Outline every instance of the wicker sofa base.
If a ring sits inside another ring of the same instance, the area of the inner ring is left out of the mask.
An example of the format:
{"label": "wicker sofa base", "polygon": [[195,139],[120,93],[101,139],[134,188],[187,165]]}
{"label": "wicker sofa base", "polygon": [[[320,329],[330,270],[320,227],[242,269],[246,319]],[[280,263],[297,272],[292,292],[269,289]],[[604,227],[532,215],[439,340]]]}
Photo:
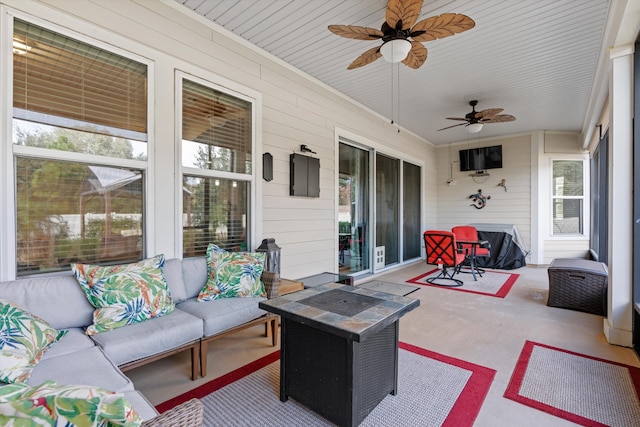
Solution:
{"label": "wicker sofa base", "polygon": [[582,259],[561,258],[553,260],[548,269],[549,283],[549,291],[548,306],[575,310],[603,316],[607,316],[607,295],[608,273],[606,265],[599,262]]}

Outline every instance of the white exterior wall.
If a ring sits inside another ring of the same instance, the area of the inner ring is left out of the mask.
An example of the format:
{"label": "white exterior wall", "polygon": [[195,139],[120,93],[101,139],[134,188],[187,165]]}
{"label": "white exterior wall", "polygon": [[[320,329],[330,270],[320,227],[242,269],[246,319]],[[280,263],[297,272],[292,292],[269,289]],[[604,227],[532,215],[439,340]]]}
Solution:
{"label": "white exterior wall", "polygon": [[[435,183],[437,191],[438,207],[438,228],[449,229],[454,226],[472,223],[494,223],[515,224],[528,250],[531,250],[531,174],[536,172],[531,170],[530,141],[530,134],[499,138],[476,139],[438,148],[437,153],[437,162],[440,166]],[[469,176],[470,172],[460,172],[459,150],[494,145],[502,145],[503,168],[487,170],[489,177],[483,182],[477,182]],[[469,196],[476,193],[480,188],[486,197],[490,196],[484,208],[478,209],[472,206]],[[507,191],[498,184],[505,178]],[[455,184],[446,184],[450,177],[454,180]]]}
{"label": "white exterior wall", "polygon": [[[407,131],[399,131],[386,120],[298,71],[191,12],[184,12],[174,1],[116,0],[106,1],[0,0],[0,4],[147,58],[152,61],[150,87],[155,102],[149,106],[152,123],[149,157],[147,256],[163,252],[168,258],[180,257],[181,228],[179,154],[177,140],[174,81],[177,70],[212,82],[256,99],[257,113],[256,154],[255,158],[257,198],[254,202],[256,214],[252,244],[257,247],[263,237],[273,237],[282,248],[282,277],[296,278],[324,271],[337,271],[336,131],[342,129],[358,142],[371,142],[397,157],[408,160],[423,167],[425,198],[430,201],[424,209],[423,223],[434,223],[436,218],[435,191],[432,186],[436,168],[433,146]],[[310,146],[320,160],[320,198],[289,197],[289,154],[299,150],[301,143]],[[272,153],[274,175],[271,183],[261,180],[261,156],[265,151]]]}

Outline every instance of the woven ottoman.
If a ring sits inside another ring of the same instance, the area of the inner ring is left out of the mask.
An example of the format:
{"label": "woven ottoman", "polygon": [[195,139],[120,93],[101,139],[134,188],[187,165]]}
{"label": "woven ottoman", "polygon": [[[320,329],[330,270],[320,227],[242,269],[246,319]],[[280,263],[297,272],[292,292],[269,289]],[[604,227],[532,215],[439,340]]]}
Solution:
{"label": "woven ottoman", "polygon": [[561,259],[554,259],[548,268],[549,284],[549,291],[548,306],[570,309],[605,316],[607,315],[607,296],[608,270],[604,263],[582,259],[559,258]]}

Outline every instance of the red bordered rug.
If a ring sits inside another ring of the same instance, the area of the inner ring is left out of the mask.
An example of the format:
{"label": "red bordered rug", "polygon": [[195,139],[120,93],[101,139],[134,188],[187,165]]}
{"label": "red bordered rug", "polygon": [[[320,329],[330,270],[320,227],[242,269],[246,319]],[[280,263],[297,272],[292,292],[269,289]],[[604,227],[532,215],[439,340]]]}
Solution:
{"label": "red bordered rug", "polygon": [[[496,372],[491,369],[400,342],[398,392],[396,396],[389,395],[370,413],[360,426],[407,425],[458,427],[472,426],[486,397]],[[194,397],[201,399],[205,407],[204,418],[206,426],[228,425],[232,419],[234,425],[289,426],[312,425],[316,426],[333,425],[291,398],[285,403],[279,401],[279,350],[271,354],[157,406],[160,413]]]}
{"label": "red bordered rug", "polygon": [[593,427],[616,426],[626,427],[633,426],[640,426],[640,368],[610,361],[542,344],[526,341],[504,396],[509,399],[573,422],[580,425]]}
{"label": "red bordered rug", "polygon": [[[519,274],[516,274],[492,270],[486,270],[482,277],[476,276],[478,280],[474,280],[473,275],[469,273],[460,273],[455,275],[455,278],[463,281],[463,285],[458,287],[453,287],[441,286],[427,282],[426,280],[436,276],[440,273],[440,269],[435,269],[406,281],[411,283],[439,288],[490,296],[494,297],[503,298],[507,295],[519,277]],[[441,283],[446,284],[451,284],[450,280],[442,280]]]}

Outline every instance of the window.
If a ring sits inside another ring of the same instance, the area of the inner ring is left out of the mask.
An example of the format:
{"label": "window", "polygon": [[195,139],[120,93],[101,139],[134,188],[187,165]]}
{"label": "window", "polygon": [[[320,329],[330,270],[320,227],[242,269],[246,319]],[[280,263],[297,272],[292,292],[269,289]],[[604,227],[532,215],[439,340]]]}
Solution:
{"label": "window", "polygon": [[211,87],[208,83],[181,78],[182,116],[183,214],[183,257],[205,255],[208,244],[212,243],[229,250],[247,250],[249,242],[249,219],[252,177],[253,135],[252,102]]}
{"label": "window", "polygon": [[553,160],[553,167],[552,191],[553,227],[553,235],[572,235],[583,234],[584,206],[584,161],[580,160]]}
{"label": "window", "polygon": [[19,19],[13,19],[13,145],[15,187],[16,259],[16,275],[20,276],[37,273],[68,270],[70,262],[111,263],[137,260],[143,257],[145,172],[147,151],[147,65],[124,56]]}

